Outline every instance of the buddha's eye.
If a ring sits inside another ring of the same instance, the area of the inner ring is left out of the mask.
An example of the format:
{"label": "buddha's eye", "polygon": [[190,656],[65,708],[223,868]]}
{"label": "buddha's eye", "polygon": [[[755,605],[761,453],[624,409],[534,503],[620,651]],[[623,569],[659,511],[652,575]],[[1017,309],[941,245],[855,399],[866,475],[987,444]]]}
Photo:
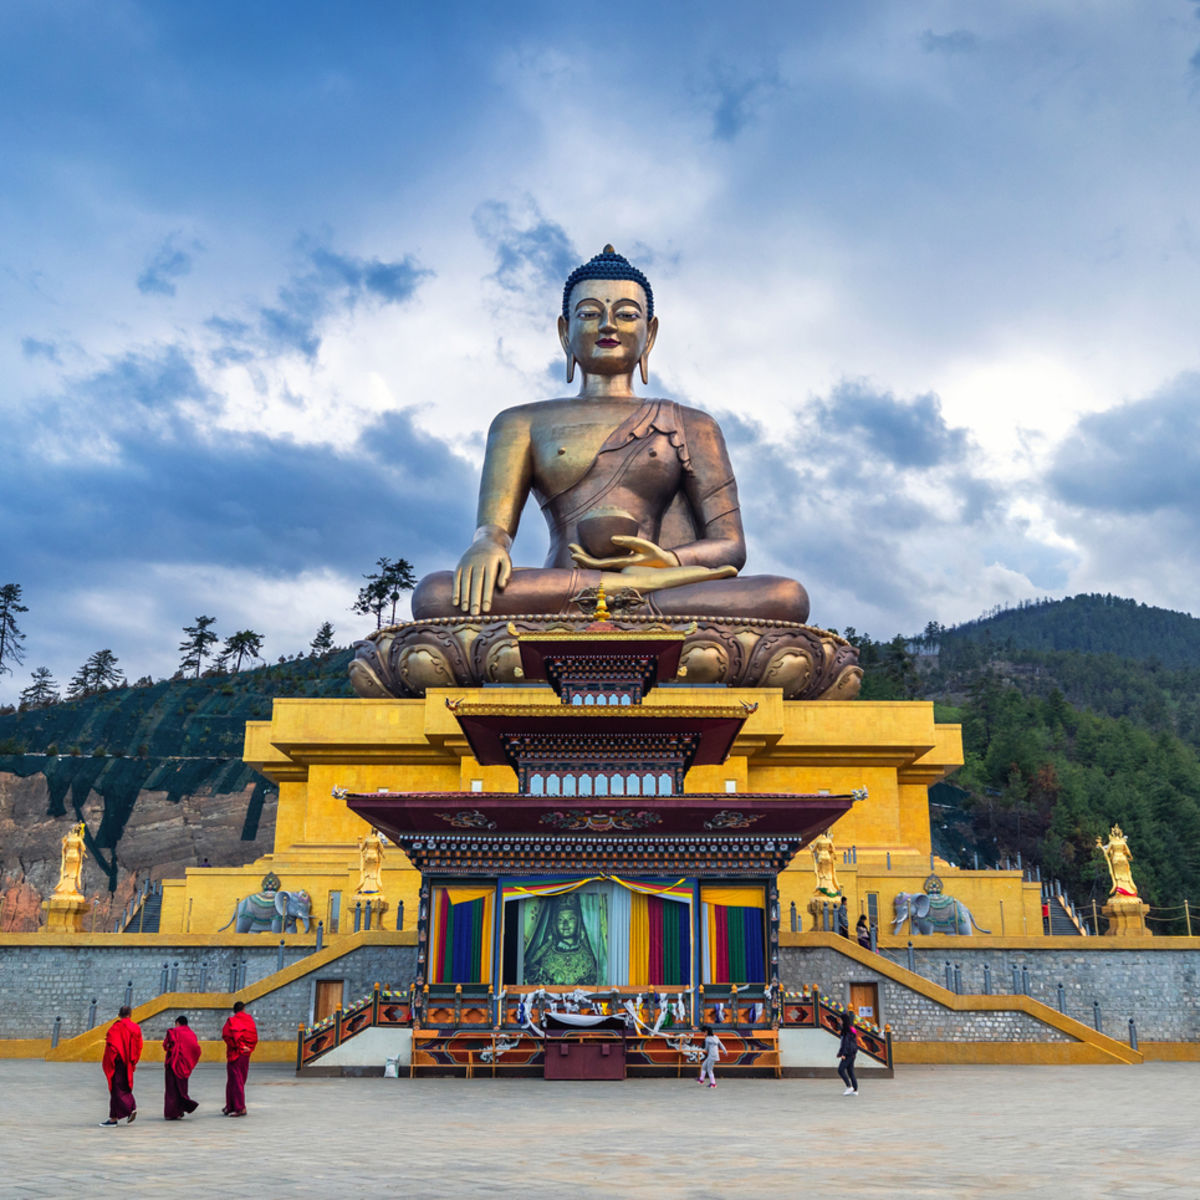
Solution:
{"label": "buddha's eye", "polygon": [[615,314],[619,319],[628,320],[637,320],[640,314],[635,310],[620,310]]}
{"label": "buddha's eye", "polygon": [[581,320],[591,320],[598,319],[601,315],[599,310],[579,310],[576,314],[577,318]]}

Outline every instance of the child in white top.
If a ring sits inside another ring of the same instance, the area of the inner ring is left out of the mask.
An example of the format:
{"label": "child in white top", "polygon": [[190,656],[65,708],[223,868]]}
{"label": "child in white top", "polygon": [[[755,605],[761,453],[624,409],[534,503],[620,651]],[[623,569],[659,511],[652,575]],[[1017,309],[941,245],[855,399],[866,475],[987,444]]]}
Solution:
{"label": "child in white top", "polygon": [[705,1034],[704,1049],[704,1057],[701,1063],[698,1082],[703,1084],[707,1075],[709,1088],[717,1087],[713,1069],[718,1058],[723,1055],[723,1045],[713,1030],[711,1026],[704,1026],[703,1030]]}

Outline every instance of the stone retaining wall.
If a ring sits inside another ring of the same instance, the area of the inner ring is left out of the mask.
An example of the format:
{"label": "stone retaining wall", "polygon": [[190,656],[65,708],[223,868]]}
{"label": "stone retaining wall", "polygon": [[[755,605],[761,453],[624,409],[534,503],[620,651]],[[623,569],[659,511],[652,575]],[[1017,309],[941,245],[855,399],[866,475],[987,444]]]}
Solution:
{"label": "stone retaining wall", "polygon": [[[278,941],[257,944],[208,946],[139,946],[123,944],[70,946],[9,943],[0,947],[0,994],[6,998],[0,1009],[0,1039],[50,1037],[55,1016],[61,1016],[61,1041],[87,1031],[90,1002],[97,999],[96,1025],[112,1020],[124,1001],[127,984],[132,981],[132,1002],[135,1007],[161,994],[162,963],[179,966],[175,992],[201,992],[202,963],[207,963],[207,993],[229,992],[230,966],[246,961],[245,984],[250,986],[278,969]],[[415,975],[415,948],[408,945],[365,945],[251,1004],[263,1040],[294,1039],[299,1023],[310,1021],[316,978],[345,979],[345,1001],[357,999],[378,982],[406,987]],[[223,1018],[210,1011],[179,1009],[152,1018],[143,1025],[146,1038],[160,1038],[179,1013],[186,1011],[200,1039],[217,1038]],[[312,944],[284,946],[284,966],[289,966],[313,954]]]}
{"label": "stone retaining wall", "polygon": [[[1013,993],[1012,964],[1028,970],[1028,996],[1058,1010],[1057,984],[1063,983],[1065,1014],[1092,1027],[1095,1001],[1100,1002],[1102,1031],[1123,1041],[1128,1035],[1128,1019],[1134,1018],[1139,1039],[1151,1041],[1200,1041],[1200,995],[1197,991],[1197,975],[1200,970],[1200,949],[1122,948],[1110,939],[1080,939],[1079,949],[999,949],[977,946],[913,950],[916,973],[945,987],[945,963],[960,967],[963,994],[983,994],[985,962],[990,968],[992,995]],[[882,953],[901,966],[907,966],[906,950],[890,948]]]}
{"label": "stone retaining wall", "polygon": [[1012,1041],[1063,1042],[1073,1039],[1022,1012],[959,1012],[948,1008],[826,947],[792,947],[780,949],[780,979],[786,990],[799,991],[804,984],[817,984],[823,993],[838,1001],[850,1002],[850,983],[872,983],[878,985],[879,1009],[876,1019],[879,1024],[890,1023],[896,1040],[950,1042]]}
{"label": "stone retaining wall", "polygon": [[[1057,983],[1064,984],[1064,1014],[1093,1027],[1093,1000],[1101,1004],[1102,1031],[1122,1041],[1128,1037],[1128,1019],[1133,1016],[1140,1040],[1200,1042],[1200,999],[1196,987],[1200,949],[1120,948],[1099,939],[1080,942],[1079,949],[1002,948],[963,941],[963,946],[914,948],[915,973],[940,986],[946,986],[945,962],[959,967],[963,994],[983,994],[984,964],[990,965],[992,995],[1005,995],[1013,992],[1011,965],[1026,968],[1030,997],[1058,1010]],[[1065,1040],[1062,1035],[1023,1014],[955,1012],[825,946],[786,946],[780,949],[780,980],[788,991],[815,984],[838,1001],[849,1002],[851,982],[879,984],[879,1024],[890,1023],[897,1039],[919,1041]],[[882,957],[907,968],[907,952],[901,948],[881,949]]]}

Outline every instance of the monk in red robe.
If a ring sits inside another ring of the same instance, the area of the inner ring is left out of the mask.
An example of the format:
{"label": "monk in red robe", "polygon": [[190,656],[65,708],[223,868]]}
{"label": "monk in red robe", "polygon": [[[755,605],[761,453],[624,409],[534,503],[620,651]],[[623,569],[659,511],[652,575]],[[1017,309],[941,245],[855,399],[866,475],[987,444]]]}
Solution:
{"label": "monk in red robe", "polygon": [[188,1095],[188,1079],[201,1057],[201,1047],[184,1014],[176,1019],[175,1026],[169,1030],[163,1040],[165,1093],[164,1098],[164,1119],[169,1120],[181,1119],[186,1114],[195,1111],[199,1104]]}
{"label": "monk in red robe", "polygon": [[131,1011],[130,1006],[122,1006],[119,1010],[118,1018],[106,1032],[103,1068],[110,1090],[110,1110],[108,1120],[99,1123],[103,1126],[116,1126],[123,1117],[131,1124],[136,1117],[137,1108],[132,1089],[135,1067],[140,1058],[143,1041],[140,1027],[130,1019]]}
{"label": "monk in red robe", "polygon": [[227,1078],[225,1115],[235,1117],[246,1117],[245,1086],[251,1054],[257,1045],[258,1038],[256,1024],[242,1001],[237,1001],[222,1030],[222,1035],[227,1051]]}

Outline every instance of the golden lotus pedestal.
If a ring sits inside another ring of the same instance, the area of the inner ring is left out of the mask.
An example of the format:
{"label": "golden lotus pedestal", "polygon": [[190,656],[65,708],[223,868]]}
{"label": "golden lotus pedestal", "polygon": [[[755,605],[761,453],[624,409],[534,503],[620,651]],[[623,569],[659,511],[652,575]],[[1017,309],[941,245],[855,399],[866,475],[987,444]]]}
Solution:
{"label": "golden lotus pedestal", "polygon": [[1149,911],[1149,906],[1135,897],[1114,897],[1100,910],[1108,922],[1104,937],[1149,937],[1153,935],[1146,924],[1146,917]]}
{"label": "golden lotus pedestal", "polygon": [[81,894],[73,895],[53,895],[40,906],[45,916],[44,932],[57,933],[84,933],[83,918],[91,909],[90,903]]}

